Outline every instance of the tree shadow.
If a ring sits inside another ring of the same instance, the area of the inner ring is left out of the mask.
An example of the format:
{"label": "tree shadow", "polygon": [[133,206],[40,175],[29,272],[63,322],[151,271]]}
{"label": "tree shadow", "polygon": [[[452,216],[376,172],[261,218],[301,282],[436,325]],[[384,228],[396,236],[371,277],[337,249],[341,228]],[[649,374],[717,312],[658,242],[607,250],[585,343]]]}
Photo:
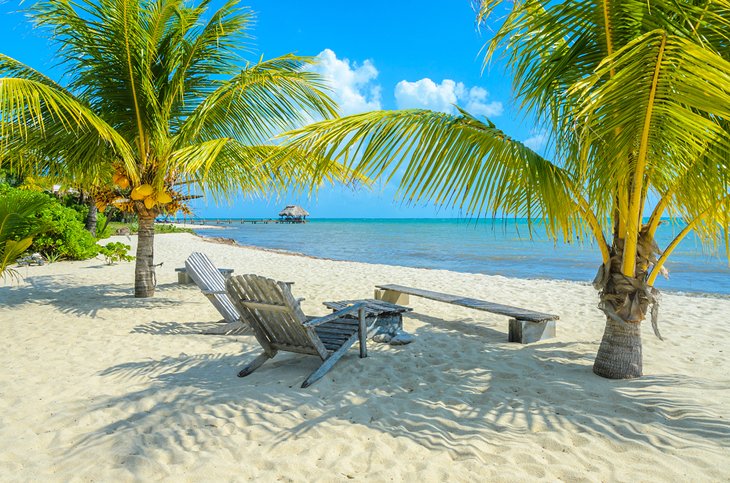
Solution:
{"label": "tree shadow", "polygon": [[[151,432],[164,431],[169,445],[190,438],[200,442],[225,436],[226,431],[245,431],[252,426],[266,434],[275,445],[311,433],[317,436],[323,423],[359,424],[394,437],[404,437],[426,448],[446,451],[455,459],[473,458],[484,462],[490,448],[559,430],[578,441],[604,437],[620,444],[633,443],[674,450],[698,444],[698,440],[720,447],[730,445],[730,427],[710,409],[691,399],[692,391],[726,391],[726,384],[676,374],[649,376],[633,381],[608,381],[591,374],[592,354],[574,343],[555,341],[526,346],[504,343],[504,333],[482,326],[460,335],[468,321],[448,321],[417,315],[418,320],[439,322],[416,329],[416,343],[396,348],[377,344],[369,345],[370,358],[358,359],[356,349],[349,352],[324,379],[306,390],[298,386],[320,364],[317,358],[283,353],[246,378],[235,378],[237,370],[261,352],[253,340],[244,341],[245,353],[187,355],[121,363],[101,371],[100,377],[130,386],[145,385],[121,396],[106,398],[89,407],[88,411],[126,414],[84,436],[71,452],[83,452],[108,437],[141,448]],[[459,337],[459,351],[453,352],[453,337]],[[150,407],[140,401],[155,401]]]}
{"label": "tree shadow", "polygon": [[76,283],[68,283],[65,277],[58,275],[29,276],[25,280],[28,285],[17,287],[0,287],[0,298],[7,307],[21,306],[29,302],[50,305],[65,314],[72,314],[78,316],[98,317],[100,310],[111,308],[147,308],[162,307],[179,304],[179,300],[166,297],[166,292],[177,287],[177,284],[161,284],[156,287],[157,295],[151,298],[135,298],[133,286],[129,284],[95,284],[83,285]]}
{"label": "tree shadow", "polygon": [[[434,327],[438,331],[453,333],[455,337],[477,338],[481,339],[484,343],[503,342],[507,340],[507,333],[503,332],[482,324],[477,323],[471,318],[465,319],[445,320],[419,313],[411,312],[406,315],[407,318],[416,320]],[[505,329],[508,324],[505,323]]]}
{"label": "tree shadow", "polygon": [[141,324],[133,328],[130,332],[133,333],[155,335],[204,335],[202,331],[214,328],[218,324],[209,322],[186,322],[184,323],[172,321],[165,322],[154,320],[147,323]]}

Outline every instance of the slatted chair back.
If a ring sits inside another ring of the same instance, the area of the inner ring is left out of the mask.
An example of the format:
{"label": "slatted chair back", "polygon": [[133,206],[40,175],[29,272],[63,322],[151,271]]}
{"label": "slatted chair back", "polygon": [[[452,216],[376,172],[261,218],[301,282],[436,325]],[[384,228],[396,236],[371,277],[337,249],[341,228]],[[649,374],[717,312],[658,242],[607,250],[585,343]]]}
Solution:
{"label": "slatted chair back", "polygon": [[226,293],[226,281],[224,277],[215,266],[207,255],[197,252],[193,252],[188,258],[185,263],[186,271],[188,275],[205,294],[227,322],[232,323],[240,321],[240,314]]}
{"label": "slatted chair back", "polygon": [[298,302],[293,296],[288,284],[252,274],[230,277],[226,283],[227,290],[239,311],[250,323],[259,342],[266,351],[273,353],[277,350],[317,355],[325,359],[329,353],[316,334],[314,330],[303,325],[307,320]]}

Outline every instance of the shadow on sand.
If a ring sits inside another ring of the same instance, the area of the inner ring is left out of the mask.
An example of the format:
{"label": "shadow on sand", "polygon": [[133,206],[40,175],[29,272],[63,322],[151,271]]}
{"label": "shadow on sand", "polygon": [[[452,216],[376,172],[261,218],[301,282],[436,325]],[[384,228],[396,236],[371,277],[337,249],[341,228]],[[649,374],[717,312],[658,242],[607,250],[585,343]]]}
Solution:
{"label": "shadow on sand", "polygon": [[80,316],[97,317],[100,310],[112,308],[152,308],[178,304],[179,300],[167,298],[164,294],[169,290],[178,288],[177,283],[161,284],[156,287],[156,296],[152,298],[135,298],[132,284],[125,285],[117,284],[96,284],[85,286],[77,284],[67,284],[63,276],[46,275],[28,277],[24,279],[30,286],[16,287],[0,287],[0,300],[8,307],[19,306],[30,302],[53,306],[63,313]]}
{"label": "shadow on sand", "polygon": [[[554,341],[525,346],[505,343],[506,333],[466,320],[446,321],[414,313],[412,317],[426,323],[416,331],[417,342],[400,348],[370,344],[370,358],[358,359],[354,348],[325,379],[305,390],[298,385],[319,363],[314,357],[281,354],[246,379],[235,378],[236,370],[259,353],[252,338],[242,338],[249,350],[241,354],[199,354],[123,363],[109,367],[99,374],[102,378],[143,388],[115,397],[108,397],[88,409],[92,411],[109,411],[128,415],[88,434],[71,452],[84,451],[106,437],[144,448],[145,434],[163,429],[173,433],[169,441],[178,441],[185,435],[198,439],[223,437],[212,416],[234,424],[241,431],[251,424],[268,432],[276,445],[307,433],[332,419],[360,425],[397,437],[407,438],[425,447],[448,451],[454,459],[473,458],[484,461],[484,447],[517,441],[532,434],[561,429],[576,438],[608,438],[620,444],[631,442],[661,448],[681,449],[702,441],[716,447],[730,446],[730,425],[687,396],[701,387],[703,391],[724,390],[726,385],[675,375],[649,376],[630,381],[607,381],[592,374],[591,366],[596,347],[589,352],[573,343]],[[453,338],[459,338],[460,353],[443,353],[442,348],[453,347]],[[156,404],[140,408],[139,401],[153,399]],[[282,414],[286,414],[287,425],[282,426]],[[652,426],[651,437],[644,428]]]}

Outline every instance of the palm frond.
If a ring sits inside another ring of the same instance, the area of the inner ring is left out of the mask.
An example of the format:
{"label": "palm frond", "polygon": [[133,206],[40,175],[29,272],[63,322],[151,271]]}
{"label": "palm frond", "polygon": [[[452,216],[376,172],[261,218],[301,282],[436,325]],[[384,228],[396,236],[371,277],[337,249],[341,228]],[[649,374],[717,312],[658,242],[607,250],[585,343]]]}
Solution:
{"label": "palm frond", "polygon": [[551,235],[568,237],[571,232],[580,231],[574,196],[577,187],[569,173],[505,134],[490,123],[486,124],[463,111],[458,116],[421,110],[371,112],[317,123],[290,133],[288,144],[326,159],[342,160],[345,165],[370,178],[401,176],[399,196],[411,202],[430,200],[437,204],[456,207],[468,214],[512,215],[542,222]]}
{"label": "palm frond", "polygon": [[312,58],[289,55],[246,66],[240,74],[226,82],[200,104],[181,127],[177,143],[225,137],[233,138],[244,144],[253,145],[265,143],[274,135],[282,131],[300,126],[315,116],[327,118],[336,115],[335,104],[325,92],[326,86],[316,73],[304,70],[305,66],[313,62]]}
{"label": "palm frond", "polygon": [[313,153],[285,146],[262,145],[256,146],[244,145],[233,139],[224,138],[204,142],[196,146],[183,149],[173,154],[174,169],[180,171],[179,184],[185,185],[196,192],[204,193],[219,201],[230,198],[231,194],[238,193],[251,197],[261,197],[274,195],[292,190],[312,192],[324,183],[338,183],[356,182],[367,185],[369,180],[355,173],[350,169],[333,160],[319,157]]}
{"label": "palm frond", "polygon": [[12,277],[18,275],[10,267],[15,261],[20,256],[30,247],[34,236],[48,229],[34,216],[51,202],[50,198],[42,194],[31,192],[24,192],[17,189],[10,193],[4,193],[0,200],[0,275],[4,278],[8,275]]}
{"label": "palm frond", "polygon": [[[52,139],[49,134],[62,132],[78,136],[90,133],[94,134],[86,137],[86,147],[93,147],[94,143],[107,143],[109,147],[123,162],[131,167],[135,164],[132,150],[124,138],[82,102],[66,93],[52,86],[35,80],[5,77],[0,79],[0,140],[5,145],[27,142],[31,139],[47,145],[62,144],[58,138]],[[83,144],[66,148],[83,148]]]}

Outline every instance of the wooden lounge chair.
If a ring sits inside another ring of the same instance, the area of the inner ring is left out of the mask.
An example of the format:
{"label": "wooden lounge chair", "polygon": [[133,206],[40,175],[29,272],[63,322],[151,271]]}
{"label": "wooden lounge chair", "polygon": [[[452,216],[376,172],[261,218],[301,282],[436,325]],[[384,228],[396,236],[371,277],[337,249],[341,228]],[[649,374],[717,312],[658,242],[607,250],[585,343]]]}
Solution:
{"label": "wooden lounge chair", "polygon": [[[323,317],[311,318],[304,315],[297,300],[293,297],[289,284],[254,275],[240,275],[230,278],[226,283],[226,289],[231,299],[240,312],[253,328],[254,333],[264,352],[247,365],[238,373],[238,377],[245,377],[253,372],[269,359],[274,357],[279,350],[283,351],[314,355],[322,358],[322,364],[303,382],[302,387],[306,388],[324,376],[355,342],[359,340],[360,358],[367,357],[366,338],[368,333],[365,324],[365,304],[356,304]],[[358,312],[358,319],[344,316]]]}
{"label": "wooden lounge chair", "polygon": [[241,315],[229,298],[225,290],[225,279],[206,254],[193,252],[185,262],[186,271],[189,276],[216,308],[223,317],[225,325],[204,331],[203,334],[222,335],[234,335],[246,333],[250,333],[250,329],[243,323]]}

